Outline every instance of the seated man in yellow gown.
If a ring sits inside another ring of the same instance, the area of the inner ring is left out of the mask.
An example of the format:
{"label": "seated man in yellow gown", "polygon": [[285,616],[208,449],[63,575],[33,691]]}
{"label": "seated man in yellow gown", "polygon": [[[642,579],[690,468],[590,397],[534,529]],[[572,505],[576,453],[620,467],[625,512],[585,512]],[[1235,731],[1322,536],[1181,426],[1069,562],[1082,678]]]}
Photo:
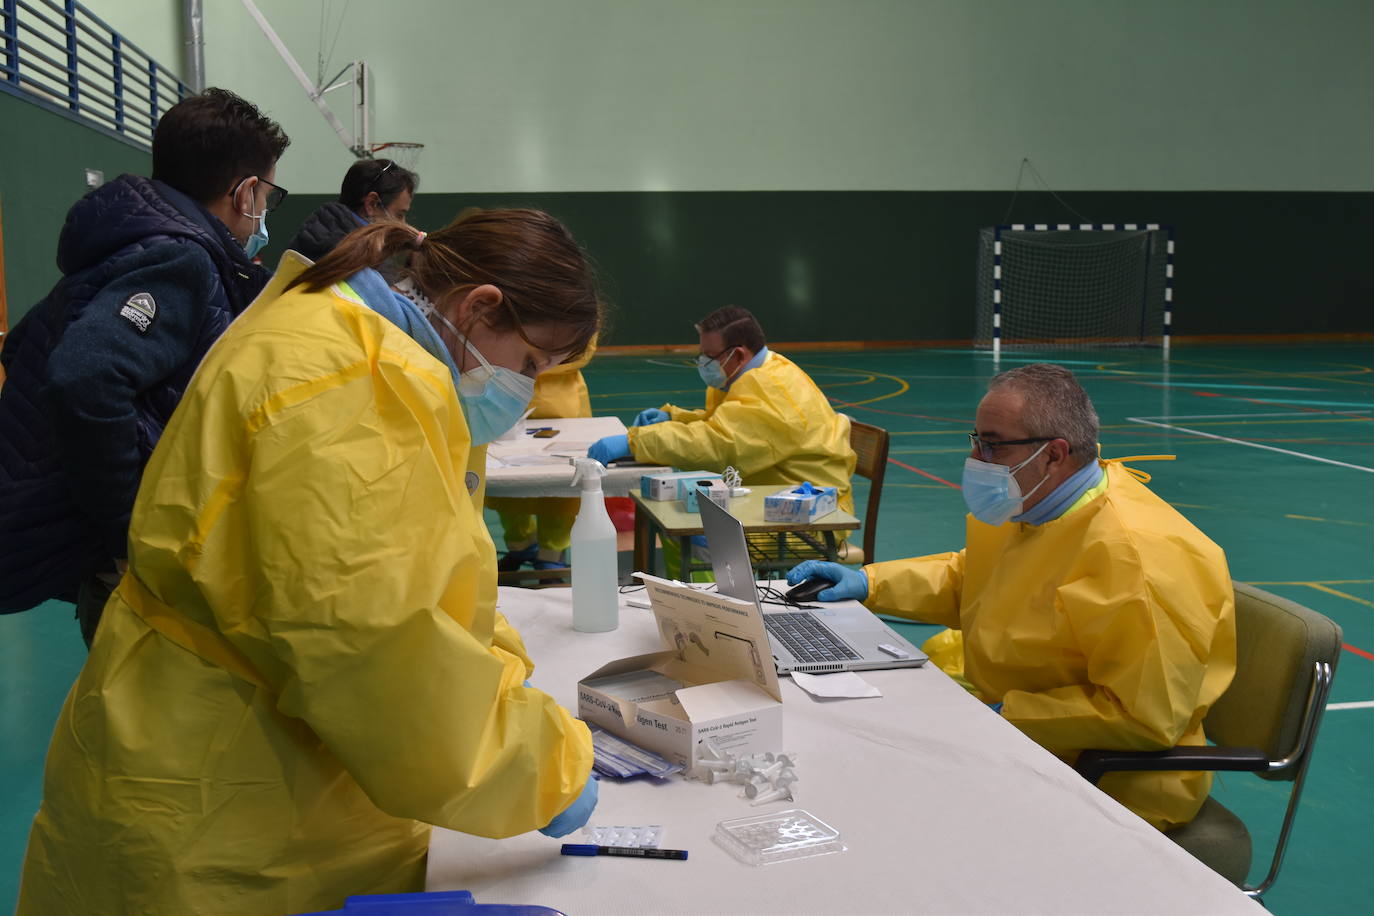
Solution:
{"label": "seated man in yellow gown", "polygon": [[[849,513],[854,507],[850,480],[857,458],[849,443],[849,421],[834,411],[825,395],[801,367],[767,347],[763,331],[753,313],[738,306],[725,306],[697,323],[700,351],[696,359],[699,375],[707,386],[704,409],[686,409],[669,404],[641,411],[627,435],[602,438],[589,449],[588,455],[603,462],[632,458],[637,462],[717,472],[733,466],[747,487],[776,488],[804,482],[837,488],[839,508]],[[664,543],[670,575],[676,567],[675,549]]]}
{"label": "seated man in yellow gown", "polygon": [[[547,497],[527,498],[505,497],[487,497],[486,506],[498,512],[502,525],[507,553],[498,561],[498,570],[504,572],[514,571],[529,563],[538,571],[567,567],[566,552],[570,545],[572,527],[580,506],[580,498]],[[591,360],[596,346],[594,340],[578,359],[546,370],[536,378],[529,419],[591,417],[589,392],[581,371]]]}
{"label": "seated man in yellow gown", "polygon": [[727,466],[735,467],[747,487],[810,483],[838,488],[840,508],[850,512],[853,506],[850,478],[857,459],[849,444],[849,421],[837,414],[811,378],[793,362],[768,348],[758,320],[745,308],[726,306],[710,314],[696,326],[699,336],[698,373],[707,386],[704,409],[688,409],[669,404],[641,411],[627,435],[608,437],[593,444],[588,454],[604,463],[624,459],[691,470],[723,471]]}
{"label": "seated man in yellow gown", "polygon": [[[1090,400],[1070,371],[1038,363],[995,376],[977,410],[972,455],[965,464],[966,546],[961,551],[867,565],[861,570],[808,560],[788,573],[790,583],[817,576],[836,583],[818,596],[821,601],[857,599],[876,612],[945,625],[962,632],[962,653],[954,643],[954,662],[985,701],[1032,739],[1070,764],[1084,749],[1151,750],[1206,743],[1201,721],[1235,675],[1236,649],[1233,591],[1223,550],[1142,484],[1143,474],[1097,458],[1098,419]],[[1209,792],[1212,774],[1201,772],[1109,773],[1099,787],[1155,826],[1165,831],[1192,820]]]}

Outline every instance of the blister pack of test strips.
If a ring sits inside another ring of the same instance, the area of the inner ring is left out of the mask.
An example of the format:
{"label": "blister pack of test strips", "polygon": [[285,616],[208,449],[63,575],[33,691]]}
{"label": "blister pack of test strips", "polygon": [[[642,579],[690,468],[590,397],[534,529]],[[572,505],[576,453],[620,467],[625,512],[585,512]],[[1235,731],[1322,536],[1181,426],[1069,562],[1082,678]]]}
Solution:
{"label": "blister pack of test strips", "polygon": [[619,778],[646,775],[661,779],[682,771],[682,765],[671,762],[660,756],[630,743],[597,727],[590,727],[594,750],[594,769],[603,775]]}
{"label": "blister pack of test strips", "polygon": [[589,826],[582,828],[582,834],[589,838],[587,842],[602,846],[630,847],[635,848],[658,848],[662,840],[664,827],[661,825],[628,826],[619,825],[615,826]]}

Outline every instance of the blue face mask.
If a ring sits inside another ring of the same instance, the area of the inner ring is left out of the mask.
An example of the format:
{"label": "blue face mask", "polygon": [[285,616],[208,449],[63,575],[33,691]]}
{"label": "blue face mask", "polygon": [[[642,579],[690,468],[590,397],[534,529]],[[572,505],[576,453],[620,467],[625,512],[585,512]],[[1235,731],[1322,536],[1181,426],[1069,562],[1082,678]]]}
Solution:
{"label": "blue face mask", "polygon": [[719,360],[715,358],[706,357],[704,353],[696,356],[696,362],[700,379],[708,386],[723,390],[728,386],[729,380]]}
{"label": "blue face mask", "polygon": [[252,217],[258,221],[257,229],[250,235],[245,244],[245,252],[250,260],[257,256],[268,244],[269,236],[265,220],[266,212],[260,215]]}
{"label": "blue face mask", "polygon": [[999,526],[1021,513],[1024,500],[1035,493],[1049,478],[1048,474],[1027,493],[1022,494],[1014,474],[1042,452],[1049,445],[1047,441],[1026,459],[1013,467],[988,462],[970,457],[965,462],[962,480],[962,492],[966,506],[974,517],[988,525]]}
{"label": "blue face mask", "polygon": [[534,379],[507,368],[492,366],[464,334],[426,300],[421,306],[423,310],[437,318],[459,339],[478,362],[477,367],[461,373],[457,387],[473,445],[483,445],[492,442],[520,421],[531,403],[534,392]]}
{"label": "blue face mask", "polygon": [[[257,256],[268,244],[269,236],[266,222],[267,208],[261,214],[255,214],[243,211],[239,211],[242,215],[247,216],[257,221],[257,225],[255,230],[244,243],[245,252],[250,260]],[[237,197],[238,189],[242,187],[243,181],[235,189],[233,196]]]}

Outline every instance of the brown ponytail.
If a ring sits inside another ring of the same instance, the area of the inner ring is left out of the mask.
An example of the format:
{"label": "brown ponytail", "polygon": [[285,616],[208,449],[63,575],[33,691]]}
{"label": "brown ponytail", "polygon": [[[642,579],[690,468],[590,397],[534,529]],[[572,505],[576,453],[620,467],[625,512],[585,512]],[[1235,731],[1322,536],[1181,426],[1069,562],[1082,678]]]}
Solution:
{"label": "brown ponytail", "polygon": [[410,278],[438,306],[455,293],[483,284],[493,284],[503,293],[503,306],[489,319],[494,327],[519,331],[529,325],[558,325],[566,329],[567,337],[552,349],[570,351],[569,360],[579,357],[601,328],[603,312],[592,267],[566,227],[550,214],[530,209],[482,210],[470,209],[447,226],[418,238],[416,229],[398,221],[383,220],[355,230],[312,267],[308,268],[288,286],[318,291],[347,278],[365,267],[375,267],[408,248],[413,252],[399,274]]}
{"label": "brown ponytail", "polygon": [[364,268],[381,265],[398,252],[412,245],[416,237],[416,230],[402,222],[394,220],[380,220],[355,230],[343,238],[332,250],[291,282],[286,289],[302,286],[308,291],[316,292],[346,279]]}

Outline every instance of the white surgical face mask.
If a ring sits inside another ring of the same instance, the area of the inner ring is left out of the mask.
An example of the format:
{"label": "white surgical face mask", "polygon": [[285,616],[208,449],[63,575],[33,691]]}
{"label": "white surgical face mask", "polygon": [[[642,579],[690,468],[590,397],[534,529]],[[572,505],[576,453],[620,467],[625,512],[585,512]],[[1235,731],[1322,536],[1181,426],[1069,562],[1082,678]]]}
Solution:
{"label": "white surgical face mask", "polygon": [[454,324],[426,299],[419,305],[427,314],[438,318],[478,361],[478,366],[461,373],[457,387],[473,444],[480,445],[491,443],[521,419],[532,401],[534,390],[534,379],[504,367],[493,366]]}
{"label": "white surgical face mask", "polygon": [[962,493],[969,512],[980,521],[993,526],[1000,526],[1022,512],[1024,500],[1035,493],[1049,478],[1048,472],[1032,489],[1023,495],[1014,474],[1041,453],[1051,443],[1045,442],[1025,460],[1012,467],[984,461],[971,457],[966,459],[962,480]]}

